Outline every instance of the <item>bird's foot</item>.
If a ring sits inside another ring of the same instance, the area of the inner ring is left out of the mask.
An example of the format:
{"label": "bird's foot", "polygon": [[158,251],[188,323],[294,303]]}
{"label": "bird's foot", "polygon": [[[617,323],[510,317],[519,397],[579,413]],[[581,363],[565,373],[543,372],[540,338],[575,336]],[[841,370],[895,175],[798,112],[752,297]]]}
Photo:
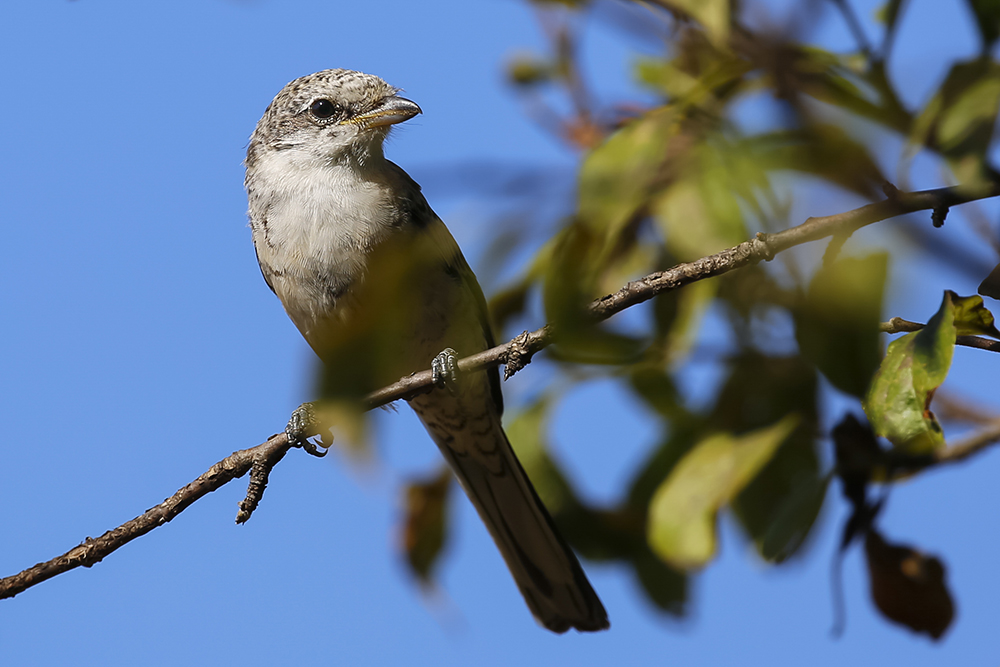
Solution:
{"label": "bird's foot", "polygon": [[455,394],[458,377],[458,354],[451,348],[447,348],[434,357],[431,364],[432,378],[435,386],[447,389],[450,393]]}
{"label": "bird's foot", "polygon": [[[325,456],[332,441],[321,433],[322,427],[317,416],[315,403],[306,402],[294,410],[286,426],[285,433],[290,443],[294,446],[302,447],[308,453],[314,456],[321,457]],[[318,437],[318,444],[309,439],[313,437]]]}

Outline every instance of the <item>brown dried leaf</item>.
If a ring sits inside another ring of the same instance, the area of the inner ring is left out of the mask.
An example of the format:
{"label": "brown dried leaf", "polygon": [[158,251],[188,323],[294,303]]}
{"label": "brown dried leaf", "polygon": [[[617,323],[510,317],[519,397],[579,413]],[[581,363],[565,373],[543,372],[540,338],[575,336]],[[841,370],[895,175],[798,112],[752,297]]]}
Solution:
{"label": "brown dried leaf", "polygon": [[432,579],[432,572],[447,538],[447,521],[446,508],[452,477],[450,470],[442,465],[441,470],[434,476],[427,480],[411,483],[405,488],[406,500],[405,517],[402,527],[401,543],[411,570],[423,584],[429,584]]}
{"label": "brown dried leaf", "polygon": [[937,557],[927,555],[908,545],[888,544],[876,530],[868,533],[865,545],[873,599],[877,607],[889,620],[906,626],[918,633],[925,633],[935,640],[939,640],[952,622],[954,615],[954,604],[945,582],[945,567]]}

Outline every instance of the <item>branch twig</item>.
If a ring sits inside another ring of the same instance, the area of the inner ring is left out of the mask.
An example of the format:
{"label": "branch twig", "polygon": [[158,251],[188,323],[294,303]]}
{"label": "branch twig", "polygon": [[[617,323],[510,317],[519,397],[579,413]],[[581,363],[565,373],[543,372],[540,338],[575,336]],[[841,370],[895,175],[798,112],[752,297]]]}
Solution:
{"label": "branch twig", "polygon": [[[996,352],[1000,352],[1000,341],[994,340],[984,337],[972,335],[960,335],[956,337],[956,345]],[[879,331],[883,333],[893,334],[914,332],[924,328],[925,324],[908,321],[898,317],[893,317],[888,322],[880,323],[879,327]]]}
{"label": "branch twig", "polygon": [[271,437],[267,442],[252,448],[238,451],[214,465],[194,481],[180,489],[171,497],[137,517],[95,539],[87,538],[83,543],[60,556],[46,562],[40,563],[17,574],[0,580],[0,599],[10,598],[32,586],[79,566],[90,567],[129,542],[170,521],[197,500],[232,480],[243,476],[259,460],[283,456],[290,446],[284,433]]}
{"label": "branch twig", "polygon": [[[810,218],[800,225],[774,234],[758,234],[755,238],[716,254],[632,281],[616,292],[596,300],[588,307],[594,321],[601,321],[664,292],[766,260],[789,248],[830,236],[848,234],[864,226],[903,214],[948,206],[1000,195],[1000,185],[976,188],[951,187],[910,193],[895,193],[892,198],[835,215]],[[267,467],[276,463],[291,447],[286,435],[282,433],[255,447],[239,451],[215,464],[205,473],[154,508],[95,539],[89,539],[62,555],[0,580],[0,599],[12,597],[28,588],[76,567],[93,565],[134,539],[171,520],[194,502],[232,480],[243,476],[255,466]],[[557,335],[550,324],[533,332],[525,332],[509,342],[461,360],[457,363],[462,371],[475,371],[505,363],[508,376],[528,363],[532,355],[552,343]],[[434,382],[428,369],[365,396],[364,405],[369,409],[428,391]],[[1000,438],[999,424],[988,435],[955,446],[927,465],[963,460]],[[241,505],[241,517],[253,508]],[[258,479],[258,484],[267,483],[264,475]]]}
{"label": "branch twig", "polygon": [[967,437],[935,455],[934,460],[930,465],[961,462],[983,451],[988,447],[1000,441],[1000,419],[985,428]]}
{"label": "branch twig", "polygon": [[870,58],[872,54],[872,50],[861,24],[853,10],[846,0],[832,0],[833,4],[840,10],[849,29],[858,45],[859,50],[866,56]]}
{"label": "branch twig", "polygon": [[957,463],[962,462],[1000,442],[1000,420],[996,420],[982,429],[963,439],[951,446],[925,455],[913,455],[893,452],[889,454],[888,464],[893,470],[907,473],[911,473],[940,465]]}

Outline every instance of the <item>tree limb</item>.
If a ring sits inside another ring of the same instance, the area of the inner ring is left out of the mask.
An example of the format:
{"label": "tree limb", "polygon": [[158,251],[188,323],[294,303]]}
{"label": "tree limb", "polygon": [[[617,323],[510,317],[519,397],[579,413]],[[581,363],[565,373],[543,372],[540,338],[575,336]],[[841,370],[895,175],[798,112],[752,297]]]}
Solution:
{"label": "tree limb", "polygon": [[[949,187],[910,193],[895,192],[888,199],[839,214],[809,218],[801,225],[773,234],[758,234],[755,238],[715,254],[631,281],[616,292],[596,300],[588,306],[593,321],[603,321],[622,311],[659,295],[698,281],[770,259],[776,254],[792,247],[834,235],[847,235],[864,226],[900,215],[921,210],[937,210],[974,200],[1000,195],[1000,186],[990,185],[972,188]],[[12,597],[32,586],[79,566],[91,567],[122,546],[172,519],[201,497],[244,475],[256,465],[263,469],[260,484],[266,483],[266,473],[292,446],[284,432],[255,447],[239,451],[217,463],[201,476],[152,509],[95,539],[89,539],[62,555],[0,580],[0,599]],[[525,332],[507,343],[460,360],[458,364],[461,371],[475,371],[506,363],[508,376],[528,363],[532,355],[552,343],[556,337],[554,326],[547,325],[533,332]],[[426,392],[434,385],[428,369],[365,396],[364,405],[369,409]],[[938,462],[961,460],[1000,439],[999,425],[987,434],[991,439],[966,442],[949,449]],[[245,520],[259,496],[248,493],[248,505],[241,504],[241,518]]]}

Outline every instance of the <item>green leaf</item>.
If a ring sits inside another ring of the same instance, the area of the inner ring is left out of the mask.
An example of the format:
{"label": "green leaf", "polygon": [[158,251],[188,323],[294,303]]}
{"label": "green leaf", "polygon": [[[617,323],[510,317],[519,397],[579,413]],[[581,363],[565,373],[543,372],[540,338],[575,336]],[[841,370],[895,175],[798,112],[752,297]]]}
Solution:
{"label": "green leaf", "polygon": [[578,205],[579,219],[594,231],[602,231],[613,238],[644,203],[650,185],[658,175],[658,165],[666,158],[668,141],[675,130],[675,119],[673,113],[664,109],[656,109],[633,121],[612,135],[602,144],[590,152],[583,162],[578,180],[579,201]]}
{"label": "green leaf", "polygon": [[878,327],[881,318],[882,302],[886,274],[887,254],[879,253],[863,258],[843,258],[823,266],[814,275],[803,301],[795,310],[796,338],[803,355],[813,362],[835,387],[859,398],[863,396],[879,363],[881,354]]}
{"label": "green leaf", "polygon": [[587,225],[574,224],[563,230],[553,250],[543,286],[543,297],[547,319],[556,327],[558,334],[557,344],[550,351],[557,358],[578,363],[615,364],[633,363],[639,360],[648,343],[643,340],[615,332],[605,325],[593,321],[586,307],[595,294],[595,279],[598,273],[596,268],[601,240]]}
{"label": "green leaf", "polygon": [[687,577],[657,558],[647,547],[633,559],[634,569],[639,581],[651,602],[662,611],[676,617],[681,617],[685,615],[688,589]]}
{"label": "green leaf", "polygon": [[1000,333],[995,326],[993,314],[984,306],[983,299],[979,296],[962,297],[952,294],[952,301],[954,308],[954,318],[957,335],[984,335],[1000,339]]}
{"label": "green leaf", "polygon": [[764,559],[775,562],[782,562],[795,553],[807,537],[823,505],[831,476],[819,480],[813,475],[803,475],[798,479],[771,522],[759,545],[759,551]]}
{"label": "green leaf", "polygon": [[655,493],[651,501],[647,524],[647,534],[651,549],[666,562],[683,570],[704,566],[713,556],[716,549],[716,516],[719,509],[738,493],[763,467],[796,425],[798,417],[788,416],[772,426],[737,437],[727,434],[717,434],[699,442],[677,465]]}
{"label": "green leaf", "polygon": [[695,108],[713,115],[717,114],[725,100],[737,95],[746,82],[741,80],[752,70],[752,64],[734,54],[713,48],[708,44],[696,43],[696,40],[686,40],[672,59],[652,58],[640,58],[635,64],[634,73],[638,83],[665,95],[673,106],[686,113]]}
{"label": "green leaf", "polygon": [[946,291],[940,308],[922,330],[907,334],[891,343],[864,399],[863,406],[875,433],[886,438],[901,450],[916,454],[930,452],[944,445],[944,437],[940,426],[929,407],[934,392],[946,378],[951,362],[958,329],[955,323],[956,310],[969,311],[967,305],[954,306],[954,300],[962,301],[950,291]]}
{"label": "green leaf", "polygon": [[[721,390],[708,420],[716,428],[740,434],[772,424],[787,414],[797,414],[800,418],[799,425],[778,449],[758,474],[730,503],[734,517],[763,557],[769,559],[779,551],[781,559],[791,555],[802,541],[793,541],[765,552],[764,543],[773,526],[787,510],[789,499],[803,486],[817,487],[821,484],[816,446],[817,398],[817,375],[814,368],[800,356],[770,357],[747,352],[733,360],[731,372]],[[808,531],[811,525],[801,526],[803,533]]]}
{"label": "green leaf", "polygon": [[997,264],[991,271],[987,277],[981,282],[977,290],[979,294],[990,297],[994,299],[1000,299],[1000,264]]}
{"label": "green leaf", "polygon": [[976,19],[976,22],[983,40],[983,52],[987,52],[1000,34],[1000,3],[995,0],[967,0],[970,7]]}
{"label": "green leaf", "polygon": [[646,365],[638,365],[632,368],[629,377],[631,390],[639,396],[649,408],[668,420],[672,420],[684,414],[677,388],[669,374],[665,373],[661,368],[653,368]]}
{"label": "green leaf", "polygon": [[638,82],[654,90],[660,91],[672,98],[679,98],[688,96],[698,89],[700,85],[699,79],[678,67],[673,62],[653,57],[642,57],[637,60],[634,66],[634,73]]}
{"label": "green leaf", "polygon": [[534,86],[548,81],[554,76],[554,69],[552,64],[532,54],[516,54],[507,64],[507,76],[509,81],[516,86]]}
{"label": "green leaf", "polygon": [[959,182],[970,183],[989,177],[984,172],[985,157],[991,142],[1000,104],[1000,65],[985,57],[955,64],[935,94],[912,124],[902,162],[902,168],[926,144],[939,150],[947,160]]}
{"label": "green leaf", "polygon": [[680,461],[695,445],[701,439],[705,426],[702,421],[689,417],[690,418],[671,421],[669,433],[665,434],[663,440],[651,453],[640,468],[629,486],[628,501],[629,506],[641,507],[645,517],[651,500],[658,489]]}
{"label": "green leaf", "polygon": [[772,424],[791,412],[800,415],[805,426],[813,430],[816,416],[816,391],[817,377],[814,369],[799,356],[766,356],[756,352],[747,351],[730,360],[730,374],[719,392],[708,421],[717,429],[740,434]]}
{"label": "green leaf", "polygon": [[877,9],[875,16],[876,20],[886,25],[886,30],[892,30],[899,14],[899,10],[903,0],[889,0]]}
{"label": "green leaf", "polygon": [[870,76],[861,76],[852,67],[850,59],[813,46],[804,46],[789,54],[788,66],[793,67],[800,79],[803,91],[819,100],[864,117],[894,124],[899,122],[900,118],[907,120],[906,116],[892,118],[897,113],[895,109],[888,109],[877,81],[873,81]]}
{"label": "green leaf", "polygon": [[872,157],[868,146],[856,140],[839,127],[826,124],[814,124],[802,129],[777,131],[752,137],[744,141],[764,168],[775,170],[791,170],[818,177],[866,197],[874,197],[886,180],[878,164]]}
{"label": "green leaf", "polygon": [[[693,168],[686,178],[675,183],[660,193],[654,205],[654,215],[667,240],[669,251],[683,261],[690,261],[734,245],[733,241],[738,235],[735,231],[728,234],[717,225],[709,205],[722,203],[712,201],[706,191],[706,181],[701,178],[705,173]],[[737,221],[741,220],[737,203],[730,191],[722,196]]]}
{"label": "green leaf", "polygon": [[[970,77],[954,95],[953,100],[941,117],[937,132],[937,139],[941,148],[946,151],[954,151],[965,142],[991,137],[1000,102],[1000,72],[996,66],[981,66],[978,62],[967,66],[956,66],[956,72],[960,67],[963,75]],[[985,146],[972,148],[985,150]]]}
{"label": "green leaf", "polygon": [[742,159],[740,146],[720,141],[705,142],[696,148],[682,164],[677,164],[678,178],[657,193],[652,204],[652,212],[667,241],[668,251],[682,261],[690,261],[738,244],[746,238],[747,233],[738,193],[748,194],[747,181],[767,182],[763,172],[758,168],[755,174],[748,173],[747,160]]}
{"label": "green leaf", "polygon": [[724,48],[728,39],[730,24],[730,13],[729,6],[730,0],[665,0],[663,4],[668,7],[673,8],[689,16],[702,25],[713,44],[720,48]]}

